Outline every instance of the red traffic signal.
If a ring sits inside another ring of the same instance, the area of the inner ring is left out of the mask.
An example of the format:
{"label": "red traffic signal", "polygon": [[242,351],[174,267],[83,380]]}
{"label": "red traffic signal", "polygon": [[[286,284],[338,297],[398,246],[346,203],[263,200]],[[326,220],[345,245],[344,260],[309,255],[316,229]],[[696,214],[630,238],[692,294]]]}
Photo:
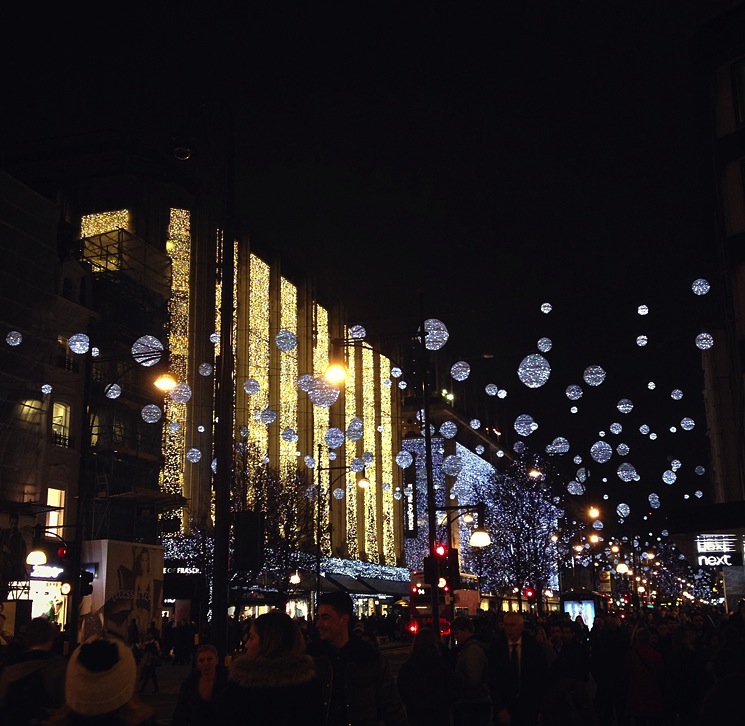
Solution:
{"label": "red traffic signal", "polygon": [[444,544],[439,543],[435,547],[434,551],[436,556],[440,558],[443,558],[447,556],[447,548]]}
{"label": "red traffic signal", "polygon": [[61,560],[66,560],[68,556],[68,551],[67,547],[63,546],[60,546],[57,551],[57,555],[60,561]]}
{"label": "red traffic signal", "polygon": [[530,587],[526,587],[524,590],[524,594],[529,601],[533,601],[535,598],[535,591],[534,589]]}

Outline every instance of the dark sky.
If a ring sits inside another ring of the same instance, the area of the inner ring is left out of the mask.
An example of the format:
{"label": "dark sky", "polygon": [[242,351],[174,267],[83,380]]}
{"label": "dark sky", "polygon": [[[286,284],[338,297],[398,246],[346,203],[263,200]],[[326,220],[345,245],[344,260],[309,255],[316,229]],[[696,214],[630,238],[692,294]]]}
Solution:
{"label": "dark sky", "polygon": [[[698,352],[692,340],[703,327],[717,325],[717,303],[693,297],[689,285],[699,275],[719,283],[703,214],[695,92],[690,55],[691,38],[701,25],[732,2],[520,2],[463,7],[459,4],[354,4],[346,15],[319,5],[254,4],[240,14],[196,13],[185,17],[150,10],[119,18],[72,23],[66,8],[64,28],[47,17],[48,28],[5,48],[6,141],[106,128],[123,130],[162,145],[191,118],[199,134],[224,140],[227,136],[222,104],[229,103],[235,123],[238,208],[257,249],[280,253],[288,266],[314,274],[321,296],[345,298],[353,320],[382,338],[413,334],[423,316],[442,319],[452,332],[441,365],[464,357],[509,394],[505,400],[487,402],[511,440],[514,416],[526,412],[540,423],[531,445],[542,446],[562,434],[588,462],[588,448],[616,419],[623,423],[625,444],[651,464],[643,485],[680,500],[659,478],[670,457],[684,460],[688,491],[700,485],[691,479],[693,440],[703,441]],[[550,382],[530,391],[517,380],[517,365],[543,335],[552,339]],[[577,415],[562,392],[591,364],[603,365],[609,376],[604,386],[586,390]],[[688,410],[700,423],[689,440],[663,433]],[[634,399],[635,411],[625,420],[614,408],[621,396]],[[664,441],[639,440],[638,426],[649,421]],[[670,390],[683,387],[685,405],[670,408]],[[480,416],[479,390],[462,391]],[[652,312],[642,322],[635,309],[644,302]],[[642,332],[651,337],[644,350],[633,343]],[[209,98],[216,101],[195,115],[191,111]],[[549,316],[539,312],[544,301],[555,308]],[[616,456],[607,478],[615,483]]]}

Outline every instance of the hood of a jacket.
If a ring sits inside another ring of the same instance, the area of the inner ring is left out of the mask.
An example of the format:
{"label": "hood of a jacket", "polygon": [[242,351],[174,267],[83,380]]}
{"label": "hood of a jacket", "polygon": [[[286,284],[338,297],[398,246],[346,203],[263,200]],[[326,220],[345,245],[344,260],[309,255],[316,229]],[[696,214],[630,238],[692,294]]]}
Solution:
{"label": "hood of a jacket", "polygon": [[237,658],[231,663],[229,679],[245,688],[269,688],[298,685],[309,682],[316,676],[316,672],[313,659],[306,655],[272,659],[264,658],[259,658],[252,660],[243,656]]}

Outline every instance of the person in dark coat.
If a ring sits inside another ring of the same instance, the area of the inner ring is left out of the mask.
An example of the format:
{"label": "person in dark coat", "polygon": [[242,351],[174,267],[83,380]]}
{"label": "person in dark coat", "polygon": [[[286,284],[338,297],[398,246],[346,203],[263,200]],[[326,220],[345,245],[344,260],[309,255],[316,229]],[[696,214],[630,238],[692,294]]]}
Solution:
{"label": "person in dark coat", "polygon": [[[522,613],[508,611],[503,618],[503,632],[493,642],[489,651],[490,682],[493,710],[493,720],[496,726],[533,726],[538,723],[543,706],[546,685],[548,681],[548,662],[543,649],[529,633],[525,632],[525,624]],[[517,664],[513,665],[512,657],[513,645]]]}
{"label": "person in dark coat", "polygon": [[346,592],[337,591],[324,593],[319,597],[317,628],[320,641],[312,645],[312,653],[321,679],[327,726],[380,726],[407,726],[408,722],[404,705],[400,698],[395,681],[385,656],[380,651],[361,639],[350,637],[350,620],[353,614],[353,604],[350,596]]}
{"label": "person in dark coat", "polygon": [[232,661],[226,686],[217,708],[215,723],[229,723],[233,726],[241,724],[270,724],[280,726],[303,724],[307,726],[322,726],[324,719],[322,690],[312,658],[306,654],[305,640],[297,624],[285,612],[274,610],[259,616],[252,624],[246,646],[246,652]]}
{"label": "person in dark coat", "polygon": [[642,726],[658,723],[664,715],[664,695],[665,673],[663,656],[652,645],[652,637],[648,627],[640,626],[633,635],[631,647],[625,657],[625,671],[628,684],[627,701],[627,713],[635,726]]}
{"label": "person in dark coat", "polygon": [[219,655],[217,649],[212,644],[203,644],[197,649],[196,658],[196,667],[182,683],[179,692],[177,704],[172,717],[171,726],[210,726],[215,723],[217,705],[221,700],[228,680],[228,671],[219,661]]}
{"label": "person in dark coat", "polygon": [[450,726],[449,714],[451,702],[449,691],[451,680],[450,670],[441,644],[434,631],[428,628],[422,628],[417,632],[412,643],[410,657],[400,666],[397,678],[398,691],[405,706],[410,726]]}

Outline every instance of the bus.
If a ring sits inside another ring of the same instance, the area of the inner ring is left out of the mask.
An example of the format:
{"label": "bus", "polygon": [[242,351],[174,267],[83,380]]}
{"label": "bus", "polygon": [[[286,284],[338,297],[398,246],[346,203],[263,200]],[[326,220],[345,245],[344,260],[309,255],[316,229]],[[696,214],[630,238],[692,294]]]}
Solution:
{"label": "bus", "polygon": [[[480,606],[480,598],[478,578],[474,575],[466,573],[460,573],[460,587],[453,592],[440,589],[439,594],[440,634],[444,636],[450,635],[450,626],[453,618],[459,615],[475,616]],[[409,602],[409,622],[408,629],[411,636],[415,635],[421,627],[432,626],[432,608],[431,585],[424,582],[424,572],[415,570],[411,575],[411,582]]]}

